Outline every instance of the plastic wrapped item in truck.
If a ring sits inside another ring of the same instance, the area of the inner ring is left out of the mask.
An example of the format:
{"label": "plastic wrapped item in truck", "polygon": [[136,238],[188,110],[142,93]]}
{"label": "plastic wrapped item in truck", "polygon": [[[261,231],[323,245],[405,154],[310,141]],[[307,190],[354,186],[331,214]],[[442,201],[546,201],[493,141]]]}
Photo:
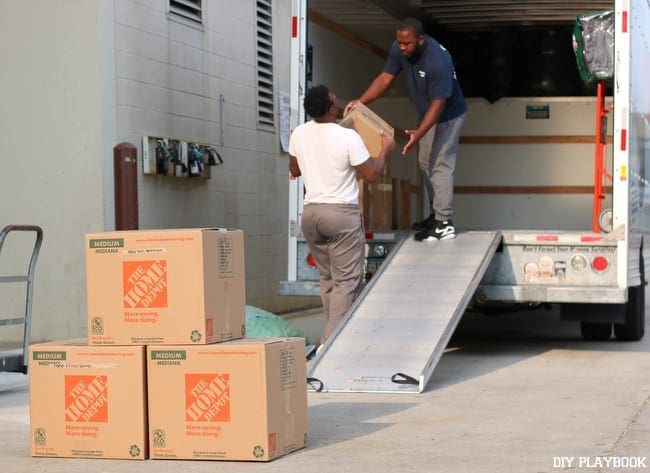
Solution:
{"label": "plastic wrapped item in truck", "polygon": [[573,46],[581,78],[586,81],[613,79],[614,71],[614,11],[609,10],[577,16],[573,34]]}

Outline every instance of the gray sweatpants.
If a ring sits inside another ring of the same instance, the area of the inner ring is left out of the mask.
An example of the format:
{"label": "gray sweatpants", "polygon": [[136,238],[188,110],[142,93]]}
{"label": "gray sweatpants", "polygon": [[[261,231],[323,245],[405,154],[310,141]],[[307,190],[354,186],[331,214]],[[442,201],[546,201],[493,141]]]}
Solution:
{"label": "gray sweatpants", "polygon": [[363,279],[363,271],[365,238],[361,214],[358,205],[320,204],[309,204],[304,206],[301,222],[302,231],[319,270],[321,299],[327,320],[321,339],[321,344],[325,342],[334,331],[357,296]]}
{"label": "gray sweatpants", "polygon": [[466,113],[457,118],[437,124],[430,129],[419,141],[418,159],[420,168],[424,176],[425,187],[431,204],[431,208],[436,220],[443,221],[451,218],[453,213],[453,196],[454,176],[458,146],[461,131],[467,115]]}

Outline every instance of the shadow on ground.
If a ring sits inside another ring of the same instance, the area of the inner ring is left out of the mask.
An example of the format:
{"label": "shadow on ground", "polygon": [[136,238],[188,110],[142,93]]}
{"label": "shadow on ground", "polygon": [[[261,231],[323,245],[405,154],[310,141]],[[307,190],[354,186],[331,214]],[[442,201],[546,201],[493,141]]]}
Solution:
{"label": "shadow on ground", "polygon": [[443,356],[438,364],[426,389],[427,391],[440,389],[472,379],[540,355],[551,350],[639,352],[649,352],[648,344],[643,341],[635,342],[618,341],[613,337],[606,341],[587,341],[582,338],[578,322],[561,321],[557,307],[549,309],[526,310],[487,316],[481,313],[471,312],[465,313],[454,333]]}
{"label": "shadow on ground", "polygon": [[346,402],[326,402],[309,406],[309,424],[319,426],[318,430],[311,432],[309,449],[315,449],[325,447],[332,444],[344,442],[370,435],[394,425],[388,422],[376,422],[375,419],[386,417],[414,407],[418,403],[408,402],[406,397],[404,402],[374,402],[368,403]]}

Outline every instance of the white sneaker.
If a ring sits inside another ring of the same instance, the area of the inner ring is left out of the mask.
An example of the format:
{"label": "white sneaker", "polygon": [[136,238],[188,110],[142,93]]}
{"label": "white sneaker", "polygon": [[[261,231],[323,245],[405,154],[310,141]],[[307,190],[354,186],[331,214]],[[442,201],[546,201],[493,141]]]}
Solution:
{"label": "white sneaker", "polygon": [[426,231],[417,232],[414,237],[416,241],[434,241],[452,239],[456,237],[455,229],[452,220],[447,220],[443,221],[437,221],[434,227]]}

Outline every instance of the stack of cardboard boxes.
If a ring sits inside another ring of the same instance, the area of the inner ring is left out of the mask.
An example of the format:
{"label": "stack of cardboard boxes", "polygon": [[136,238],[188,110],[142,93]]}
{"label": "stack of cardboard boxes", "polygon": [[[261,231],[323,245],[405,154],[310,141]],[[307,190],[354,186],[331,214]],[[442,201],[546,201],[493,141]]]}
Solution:
{"label": "stack of cardboard boxes", "polygon": [[268,461],[307,445],[307,401],[305,347],[303,338],[245,339],[245,292],[243,231],[239,230],[211,229],[133,231],[92,234],[86,236],[88,339],[36,344],[30,347],[30,391],[31,451],[33,456],[140,459],[152,458]]}

